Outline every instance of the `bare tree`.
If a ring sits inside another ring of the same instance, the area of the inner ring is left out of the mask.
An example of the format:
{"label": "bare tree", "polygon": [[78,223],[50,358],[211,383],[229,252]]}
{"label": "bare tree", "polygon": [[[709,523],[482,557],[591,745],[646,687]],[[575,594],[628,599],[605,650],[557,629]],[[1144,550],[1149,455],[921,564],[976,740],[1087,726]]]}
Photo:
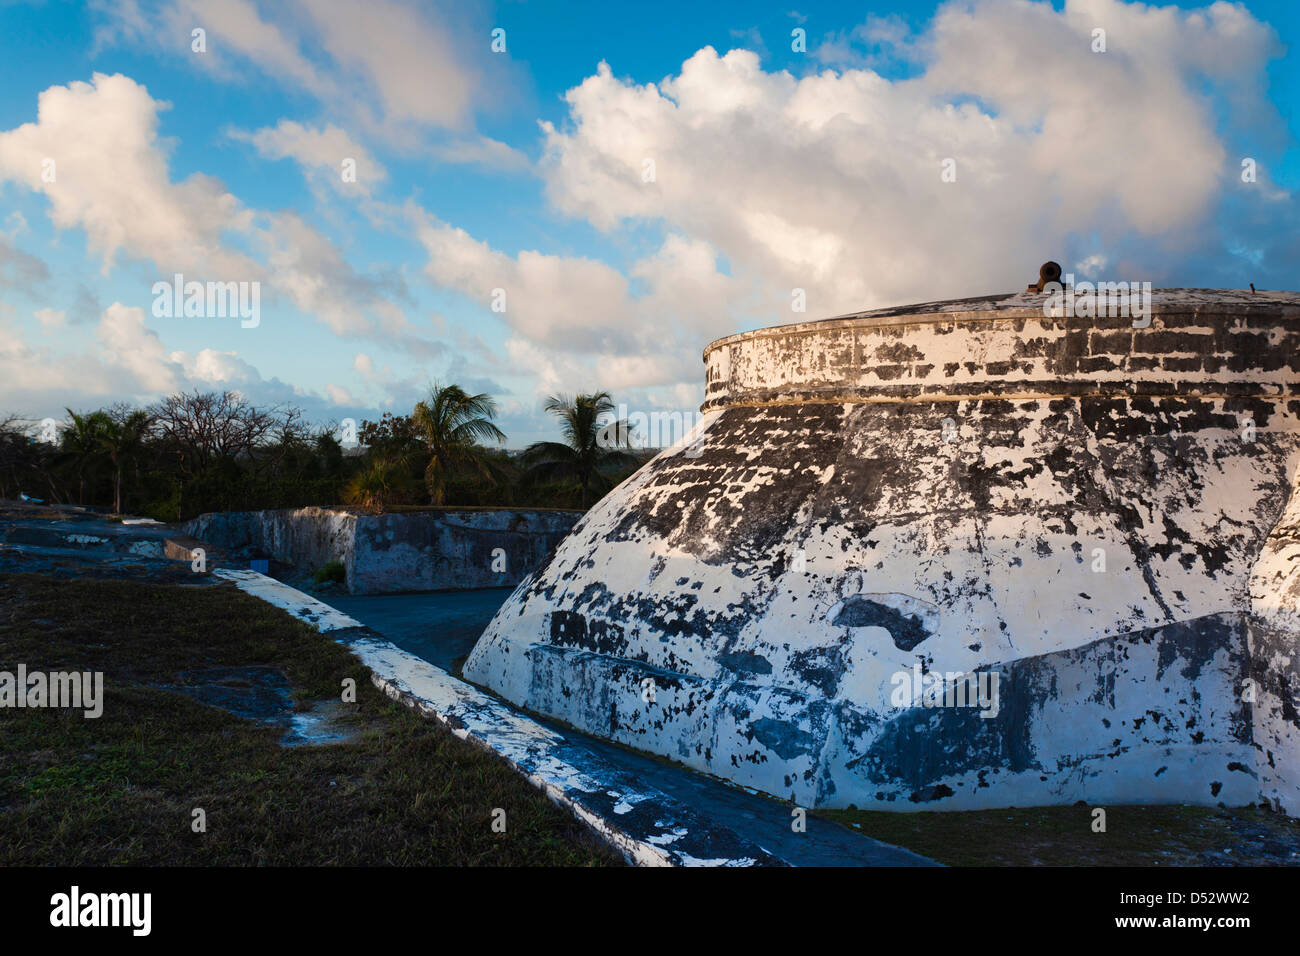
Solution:
{"label": "bare tree", "polygon": [[221,459],[250,458],[259,447],[299,427],[301,411],[281,406],[260,409],[235,392],[207,393],[196,392],[173,395],[161,400],[150,409],[159,436],[170,454],[176,456],[181,472],[188,477],[199,474]]}

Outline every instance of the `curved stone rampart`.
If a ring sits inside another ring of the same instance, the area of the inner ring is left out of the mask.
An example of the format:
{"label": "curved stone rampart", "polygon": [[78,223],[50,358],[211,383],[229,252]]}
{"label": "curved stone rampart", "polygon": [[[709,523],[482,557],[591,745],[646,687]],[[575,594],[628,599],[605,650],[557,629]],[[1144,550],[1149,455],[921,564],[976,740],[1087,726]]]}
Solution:
{"label": "curved stone rampart", "polygon": [[582,728],[807,805],[932,809],[1095,801],[1300,805],[1300,505],[1294,494],[1300,460],[1300,294],[1172,290],[1155,293],[1150,318],[1046,318],[1041,294],[942,303],[745,333],[708,346],[705,416],[691,440],[664,452],[598,504],[499,611],[466,664],[465,675],[518,703]]}

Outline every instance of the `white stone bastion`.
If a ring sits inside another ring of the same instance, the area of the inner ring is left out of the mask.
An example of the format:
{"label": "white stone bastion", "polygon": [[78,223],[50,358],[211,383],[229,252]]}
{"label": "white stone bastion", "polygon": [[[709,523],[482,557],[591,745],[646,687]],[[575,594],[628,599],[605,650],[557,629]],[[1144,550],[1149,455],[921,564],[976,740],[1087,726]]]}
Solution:
{"label": "white stone bastion", "polygon": [[1072,803],[1268,803],[1294,814],[1300,806],[1300,530],[1300,293],[1163,290],[1152,295],[1148,317],[1046,316],[1039,292],[929,304],[741,333],[707,347],[705,416],[690,442],[667,450],[595,506],[499,610],[465,665],[465,676],[516,703],[583,729],[808,806],[922,810]]}

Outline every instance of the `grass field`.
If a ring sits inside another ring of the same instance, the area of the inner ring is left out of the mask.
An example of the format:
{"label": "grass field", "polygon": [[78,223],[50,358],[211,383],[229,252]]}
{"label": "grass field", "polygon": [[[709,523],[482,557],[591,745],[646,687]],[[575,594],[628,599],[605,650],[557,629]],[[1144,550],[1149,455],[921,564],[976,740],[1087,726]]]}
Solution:
{"label": "grass field", "polygon": [[[289,865],[610,865],[622,862],[500,760],[383,696],[348,651],[281,611],[226,585],[204,587],[0,574],[0,671],[103,671],[105,684],[104,716],[94,720],[70,710],[0,709],[0,865],[46,864]],[[820,811],[820,815],[950,865],[1170,866],[1207,864],[1300,864],[1300,821],[1258,809],[1175,806],[1107,807],[1106,832],[1094,832],[1092,807],[1076,806],[961,812]],[[204,705],[172,689],[197,669],[254,666],[279,668],[289,679],[298,711],[323,701],[337,702],[346,677],[356,682],[357,702],[336,707],[347,742],[318,746],[282,746],[282,729]],[[505,809],[505,833],[492,831],[493,811]],[[207,832],[191,829],[196,807],[206,814]]]}
{"label": "grass field", "polygon": [[[87,720],[80,711],[0,708],[0,865],[608,865],[622,862],[500,760],[383,696],[349,652],[288,615],[229,586],[193,587],[104,580],[58,580],[34,575],[0,575],[0,671],[103,671],[105,690],[104,716]],[[356,680],[357,701],[340,707],[349,742],[321,746],[281,746],[281,729],[244,719],[162,687],[181,683],[183,670],[251,665],[278,667],[288,676],[299,710],[316,701],[339,701],[344,678]],[[196,807],[206,814],[206,833],[191,828]],[[492,831],[496,809],[505,809],[505,833]]]}
{"label": "grass field", "polygon": [[822,816],[856,828],[872,837],[907,848],[945,864],[957,866],[1099,866],[1300,865],[1300,821],[1255,807],[1227,809],[1182,805],[1105,807],[1105,832],[1094,832],[1092,806],[1063,806],[956,812],[819,811]]}

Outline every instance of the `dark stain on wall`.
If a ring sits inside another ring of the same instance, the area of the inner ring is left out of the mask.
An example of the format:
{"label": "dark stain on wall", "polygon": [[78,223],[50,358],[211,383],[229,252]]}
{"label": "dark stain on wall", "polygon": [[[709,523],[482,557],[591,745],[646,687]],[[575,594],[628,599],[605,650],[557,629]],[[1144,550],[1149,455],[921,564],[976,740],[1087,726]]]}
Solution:
{"label": "dark stain on wall", "polygon": [[832,623],[838,626],[853,627],[883,627],[889,632],[895,646],[901,650],[910,651],[930,636],[919,616],[909,615],[865,597],[859,595],[848,598]]}

